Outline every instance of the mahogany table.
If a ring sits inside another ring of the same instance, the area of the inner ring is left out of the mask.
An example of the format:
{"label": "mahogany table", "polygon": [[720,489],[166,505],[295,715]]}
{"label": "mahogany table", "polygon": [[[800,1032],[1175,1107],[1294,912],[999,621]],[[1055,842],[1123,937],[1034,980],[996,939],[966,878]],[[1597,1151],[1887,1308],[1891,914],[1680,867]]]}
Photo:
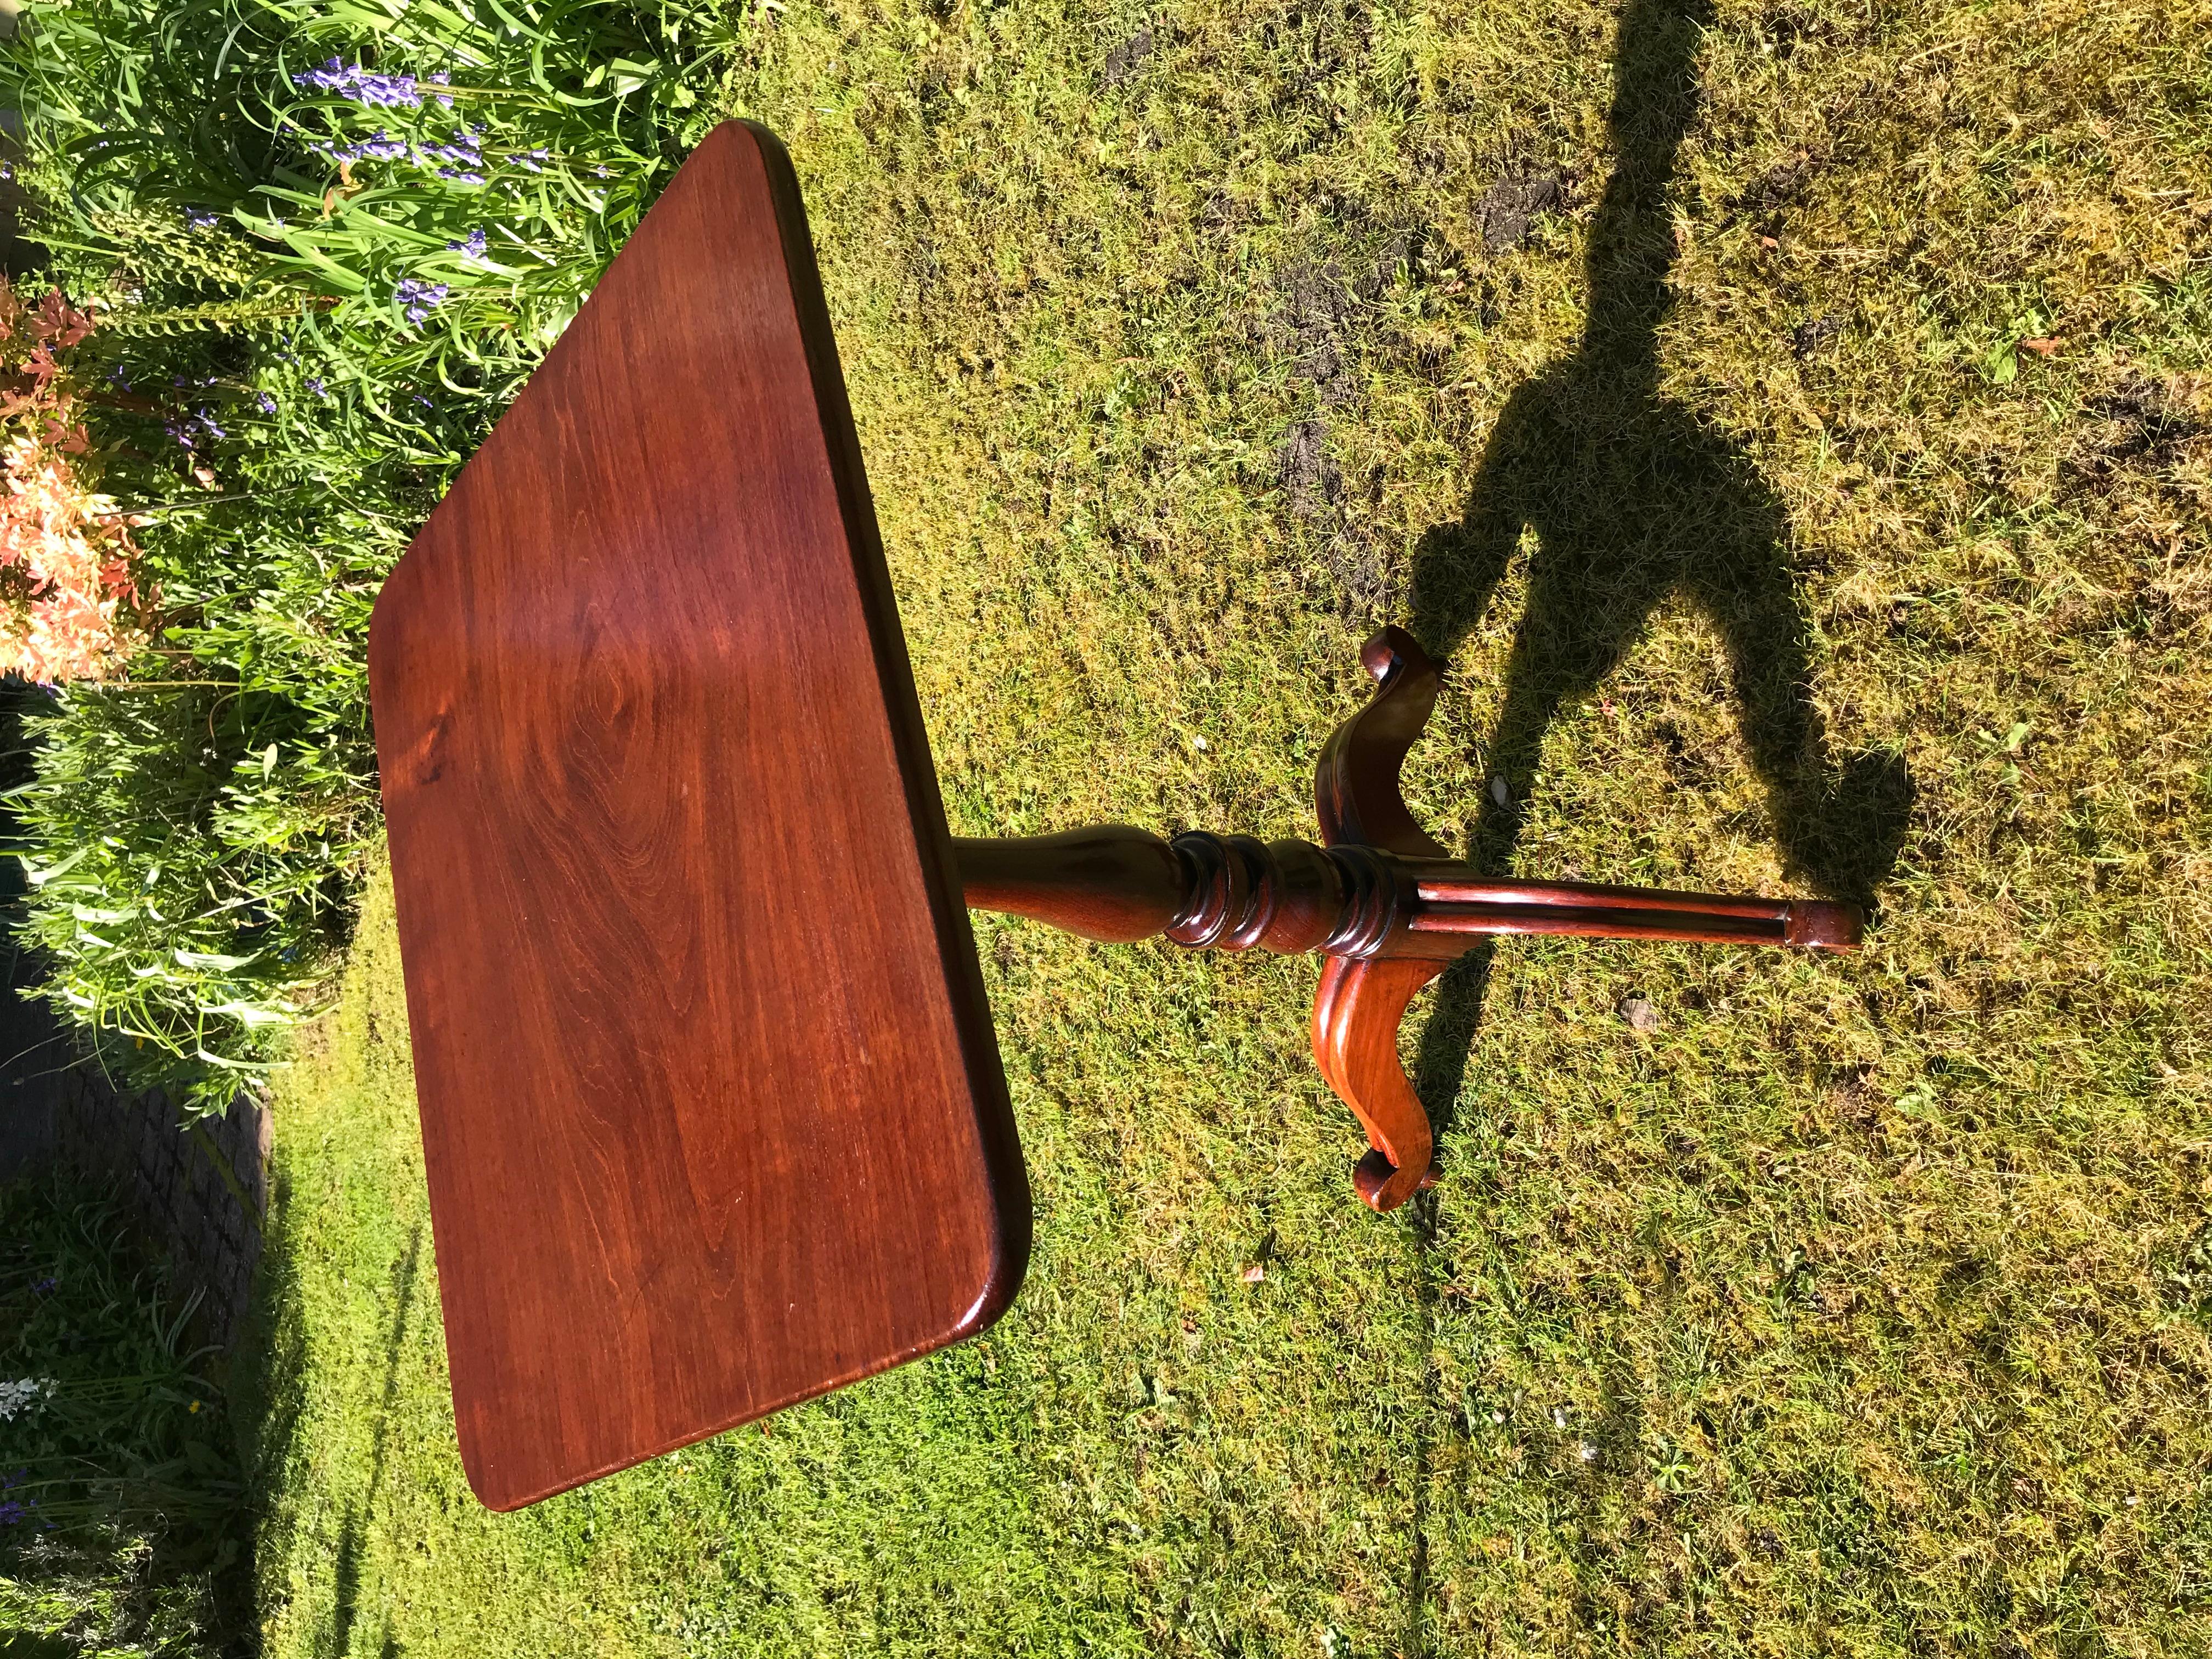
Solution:
{"label": "mahogany table", "polygon": [[1395,1031],[1410,997],[1483,936],[1523,932],[1848,948],[1859,920],[1845,905],[1500,880],[1455,862],[1407,814],[1396,775],[1435,699],[1437,672],[1408,635],[1387,628],[1364,648],[1378,690],[1328,742],[1316,781],[1321,844],[1109,827],[1028,841],[954,841],[947,832],[795,179],[781,146],[762,128],[727,124],[691,156],[394,571],[375,609],[369,665],[459,1440],[472,1487],[494,1509],[520,1505],[910,1359],[988,1327],[1017,1291],[1030,1244],[1030,1198],[965,907],[1025,915],[1100,939],[1324,953],[1312,1032],[1320,1069],[1368,1132],[1355,1188],[1384,1211],[1435,1179],[1430,1125],[1396,1058]]}

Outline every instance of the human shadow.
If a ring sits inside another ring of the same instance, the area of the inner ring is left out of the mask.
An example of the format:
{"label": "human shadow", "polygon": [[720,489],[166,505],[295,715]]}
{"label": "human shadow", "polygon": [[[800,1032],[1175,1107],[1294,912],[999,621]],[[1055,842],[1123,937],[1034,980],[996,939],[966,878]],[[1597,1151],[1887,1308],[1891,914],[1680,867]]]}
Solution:
{"label": "human shadow", "polygon": [[[1748,456],[1726,436],[1659,388],[1658,334],[1674,303],[1668,279],[1677,248],[1667,202],[1679,149],[1698,104],[1695,61],[1711,0],[1628,0],[1620,24],[1608,129],[1615,159],[1587,240],[1587,321],[1577,349],[1514,392],[1491,432],[1461,519],[1428,531],[1413,556],[1412,631],[1442,663],[1487,609],[1525,531],[1534,534],[1526,606],[1508,659],[1504,702],[1487,745],[1493,788],[1469,830],[1467,859],[1498,872],[1510,860],[1537,782],[1545,735],[1559,713],[1587,696],[1621,662],[1661,604],[1679,594],[1706,614],[1723,637],[1746,744],[1766,791],[1769,817],[1789,875],[1832,896],[1871,905],[1901,842],[1913,787],[1899,757],[1870,752],[1836,764],[1809,693],[1812,629],[1796,587],[1787,514]],[[1442,982],[1416,1073],[1423,1095],[1446,1106],[1456,1096],[1492,953],[1486,948],[1463,960]]]}

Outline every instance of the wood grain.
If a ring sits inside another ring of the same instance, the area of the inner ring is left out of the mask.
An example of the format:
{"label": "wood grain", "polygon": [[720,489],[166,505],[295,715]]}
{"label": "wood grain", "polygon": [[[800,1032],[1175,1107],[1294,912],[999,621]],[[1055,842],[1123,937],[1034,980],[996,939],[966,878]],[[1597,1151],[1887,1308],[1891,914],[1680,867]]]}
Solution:
{"label": "wood grain", "polygon": [[735,123],[716,131],[684,166],[392,574],[374,616],[369,661],[457,1422],[468,1478],[488,1505],[509,1509],[910,1358],[983,1328],[1006,1306],[1024,1270],[1030,1221],[1026,1181],[794,176],[772,136]]}

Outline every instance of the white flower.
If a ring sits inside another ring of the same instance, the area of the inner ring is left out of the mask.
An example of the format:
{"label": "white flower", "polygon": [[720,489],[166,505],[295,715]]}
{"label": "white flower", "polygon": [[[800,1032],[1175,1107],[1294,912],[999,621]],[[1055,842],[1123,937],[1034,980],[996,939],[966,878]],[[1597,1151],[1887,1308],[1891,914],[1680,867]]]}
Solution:
{"label": "white flower", "polygon": [[0,1421],[10,1421],[34,1408],[42,1397],[51,1398],[58,1385],[54,1379],[24,1378],[12,1382],[0,1381]]}

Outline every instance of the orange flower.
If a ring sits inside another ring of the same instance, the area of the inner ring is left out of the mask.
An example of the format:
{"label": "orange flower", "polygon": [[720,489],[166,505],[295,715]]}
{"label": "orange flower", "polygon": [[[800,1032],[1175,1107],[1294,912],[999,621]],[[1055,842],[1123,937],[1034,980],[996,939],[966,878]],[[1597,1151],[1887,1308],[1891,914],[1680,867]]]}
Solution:
{"label": "orange flower", "polygon": [[93,452],[56,351],[77,343],[94,324],[54,289],[29,316],[33,343],[23,351],[15,325],[27,314],[21,300],[0,280],[0,341],[17,342],[13,350],[0,350],[0,365],[29,381],[0,395],[0,667],[44,683],[103,678],[118,668],[138,635],[134,616],[141,598],[132,570],[131,520],[111,498],[94,491],[71,459]]}

